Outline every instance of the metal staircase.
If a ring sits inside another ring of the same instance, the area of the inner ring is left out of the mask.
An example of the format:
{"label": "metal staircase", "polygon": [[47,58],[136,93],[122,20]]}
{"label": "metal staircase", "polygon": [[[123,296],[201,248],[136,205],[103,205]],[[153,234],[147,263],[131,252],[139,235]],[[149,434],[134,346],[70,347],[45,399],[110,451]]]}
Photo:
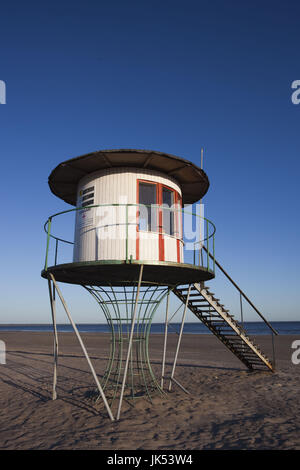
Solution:
{"label": "metal staircase", "polygon": [[[217,338],[239,359],[245,364],[248,369],[253,370],[269,370],[274,371],[274,366],[270,360],[264,355],[258,346],[249,336],[241,324],[239,324],[224,306],[219,301],[209,289],[203,284],[196,283],[192,285],[189,296],[187,307],[195,314],[198,319],[202,321]],[[172,291],[182,302],[186,303],[189,286],[179,286]]]}

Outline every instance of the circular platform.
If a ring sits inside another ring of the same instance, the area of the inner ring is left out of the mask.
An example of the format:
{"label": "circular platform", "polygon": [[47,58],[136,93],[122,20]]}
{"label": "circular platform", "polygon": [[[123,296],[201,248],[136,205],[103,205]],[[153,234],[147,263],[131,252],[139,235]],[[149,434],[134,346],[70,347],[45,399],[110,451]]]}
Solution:
{"label": "circular platform", "polygon": [[214,272],[204,267],[196,266],[188,264],[167,262],[160,262],[134,261],[128,264],[124,261],[112,260],[102,261],[80,262],[56,265],[43,270],[41,274],[43,278],[47,278],[49,273],[52,273],[57,281],[73,284],[98,286],[113,285],[127,285],[137,281],[139,275],[140,265],[144,264],[142,281],[144,285],[154,285],[173,286],[192,283],[209,280],[215,277]]}
{"label": "circular platform", "polygon": [[139,168],[159,171],[174,178],[180,185],[182,192],[182,200],[183,204],[191,204],[201,199],[206,193],[209,187],[209,181],[205,172],[195,164],[185,159],[169,154],[156,151],[131,149],[111,149],[109,150],[100,150],[74,158],[61,163],[51,172],[48,180],[51,191],[57,196],[69,204],[76,206],[78,185],[79,181],[85,176],[94,172],[111,168],[122,168],[126,167]]}

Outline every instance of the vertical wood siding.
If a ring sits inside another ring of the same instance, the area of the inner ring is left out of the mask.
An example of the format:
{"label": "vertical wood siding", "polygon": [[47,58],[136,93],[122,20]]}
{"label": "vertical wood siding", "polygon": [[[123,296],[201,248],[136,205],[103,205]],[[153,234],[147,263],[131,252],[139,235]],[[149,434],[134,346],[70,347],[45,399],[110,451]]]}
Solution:
{"label": "vertical wood siding", "polygon": [[[75,228],[74,262],[81,261],[108,260],[126,260],[126,207],[119,207],[107,206],[109,207],[93,208],[86,212],[88,223],[83,223],[82,214],[77,214]],[[181,196],[181,190],[178,184],[172,177],[168,177],[156,171],[130,168],[114,168],[96,172],[83,178],[78,185],[78,201],[80,192],[94,185],[94,204],[137,204],[137,180],[146,180],[166,185],[177,191]],[[139,260],[159,261],[159,253],[158,234],[147,232],[139,232],[140,241],[139,250]],[[136,259],[136,239],[137,207],[133,206],[128,208],[128,220],[129,224],[128,231],[128,258]],[[165,235],[165,260],[177,262],[177,248],[176,239]],[[180,256],[182,261],[182,246],[180,242]]]}

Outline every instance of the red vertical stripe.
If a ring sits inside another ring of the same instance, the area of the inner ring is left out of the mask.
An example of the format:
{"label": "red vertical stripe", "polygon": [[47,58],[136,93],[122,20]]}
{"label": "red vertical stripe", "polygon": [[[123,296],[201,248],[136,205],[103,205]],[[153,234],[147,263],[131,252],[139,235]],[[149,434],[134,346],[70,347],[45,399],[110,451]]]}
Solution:
{"label": "red vertical stripe", "polygon": [[159,261],[163,261],[165,260],[164,239],[162,231],[163,231],[163,216],[161,207],[162,203],[162,184],[158,182],[157,187],[157,199],[159,206],[158,212],[159,216],[158,215],[159,237]]}
{"label": "red vertical stripe", "polygon": [[[139,206],[137,206],[136,215],[136,260],[139,260]],[[136,199],[138,205],[139,203],[139,180],[137,180],[137,194]]]}
{"label": "red vertical stripe", "polygon": [[179,200],[179,195],[176,190],[175,193],[175,206],[176,210],[175,215],[175,233],[177,240],[176,239],[177,249],[177,262],[180,263],[180,242],[179,238],[180,234],[180,216],[179,207],[180,205],[178,204]]}

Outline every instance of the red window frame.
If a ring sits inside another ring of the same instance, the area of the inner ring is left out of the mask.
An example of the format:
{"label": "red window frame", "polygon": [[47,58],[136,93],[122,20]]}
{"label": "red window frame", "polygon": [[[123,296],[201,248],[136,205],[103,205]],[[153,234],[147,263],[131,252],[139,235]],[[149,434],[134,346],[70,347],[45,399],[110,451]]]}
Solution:
{"label": "red window frame", "polygon": [[[178,203],[182,209],[182,199],[179,193],[173,188],[169,186],[162,183],[156,182],[151,180],[137,179],[137,204],[139,205],[139,183],[146,183],[156,185],[156,202],[158,205],[158,231],[159,253],[159,261],[165,261],[164,237],[163,228],[163,221],[162,200],[163,188],[166,188],[174,193],[174,201],[175,207],[178,207]],[[181,219],[180,212],[176,211],[174,219],[174,235],[176,239],[177,249],[177,262],[180,262],[180,234],[181,232],[180,227]],[[140,239],[139,234],[139,208],[138,206],[136,213],[136,259],[139,260],[139,243]]]}

